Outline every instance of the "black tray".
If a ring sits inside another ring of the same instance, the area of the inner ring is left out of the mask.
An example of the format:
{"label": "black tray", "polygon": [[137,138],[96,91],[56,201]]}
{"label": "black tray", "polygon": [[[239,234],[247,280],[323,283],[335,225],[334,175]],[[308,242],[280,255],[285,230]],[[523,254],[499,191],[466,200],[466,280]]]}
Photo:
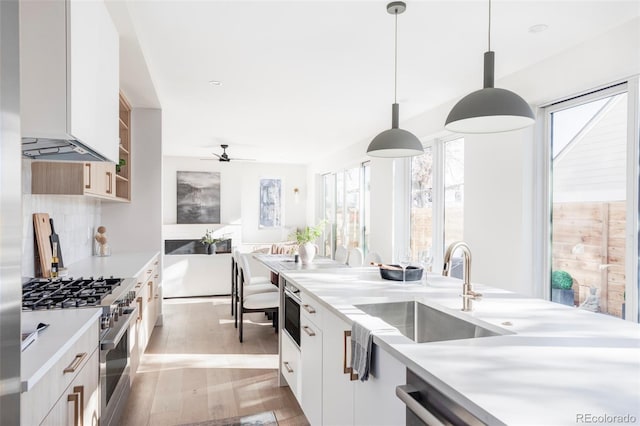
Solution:
{"label": "black tray", "polygon": [[[380,274],[383,279],[398,281],[403,281],[403,273],[402,269],[396,270],[388,269],[384,268],[380,268]],[[406,268],[405,281],[416,281],[421,279],[423,272],[423,268],[418,267],[414,266],[409,266]],[[389,265],[392,266],[402,268],[398,265]]]}

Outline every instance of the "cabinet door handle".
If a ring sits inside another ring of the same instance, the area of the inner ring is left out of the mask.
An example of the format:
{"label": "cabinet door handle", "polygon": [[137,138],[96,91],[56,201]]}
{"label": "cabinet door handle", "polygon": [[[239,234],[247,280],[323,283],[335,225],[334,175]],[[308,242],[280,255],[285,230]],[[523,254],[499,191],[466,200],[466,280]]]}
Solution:
{"label": "cabinet door handle", "polygon": [[88,182],[89,183],[85,184],[85,189],[90,189],[92,185],[91,180],[91,163],[85,163],[85,167],[87,172]]}
{"label": "cabinet door handle", "polygon": [[146,284],[149,286],[149,293],[148,302],[150,302],[152,300],[153,296],[153,283],[154,282],[150,281]]}
{"label": "cabinet door handle", "polygon": [[288,373],[293,373],[294,371],[292,367],[290,366],[289,362],[284,361],[283,364]]}
{"label": "cabinet door handle", "polygon": [[136,301],[138,304],[138,321],[142,321],[143,317],[143,298],[141,297],[137,297]]}
{"label": "cabinet door handle", "polygon": [[343,340],[344,344],[343,357],[343,370],[344,374],[349,374],[351,379],[349,380],[354,381],[358,379],[358,377],[357,373],[354,373],[352,367],[348,367],[347,364],[347,338],[352,336],[351,335],[351,330],[346,330],[344,331]]}
{"label": "cabinet door handle", "polygon": [[107,185],[108,189],[107,189],[106,193],[111,194],[112,192],[112,173],[110,172],[106,172]]}
{"label": "cabinet door handle", "polygon": [[76,355],[68,367],[66,367],[63,371],[63,373],[73,373],[79,366],[87,355],[87,354],[88,353],[85,352],[77,354]]}
{"label": "cabinet door handle", "polygon": [[83,426],[84,412],[84,386],[80,385],[82,386],[76,386],[73,388],[73,392],[78,394],[79,396],[80,415],[79,418],[79,426]]}
{"label": "cabinet door handle", "polygon": [[302,306],[307,312],[311,314],[315,314],[316,312],[316,310],[311,306],[307,304],[303,304]]}
{"label": "cabinet door handle", "polygon": [[74,406],[74,420],[73,425],[76,426],[81,426],[80,423],[80,410],[78,398],[78,394],[77,393],[73,393],[68,395],[68,402],[73,402]]}
{"label": "cabinet door handle", "polygon": [[311,337],[315,336],[316,334],[311,328],[307,326],[302,326],[303,330]]}

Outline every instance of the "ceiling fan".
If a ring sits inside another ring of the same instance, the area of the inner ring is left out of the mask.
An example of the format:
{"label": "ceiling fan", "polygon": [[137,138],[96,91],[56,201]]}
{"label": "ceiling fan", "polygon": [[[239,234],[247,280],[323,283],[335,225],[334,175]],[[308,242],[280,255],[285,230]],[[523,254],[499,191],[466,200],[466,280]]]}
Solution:
{"label": "ceiling fan", "polygon": [[[217,160],[221,162],[240,161],[256,161],[253,159],[235,158],[229,157],[227,153],[226,154],[226,149],[230,146],[227,144],[221,144],[221,149],[222,147],[224,153],[220,154],[212,153],[219,159]],[[216,160],[213,158],[205,158],[207,159],[202,159],[205,160]]]}

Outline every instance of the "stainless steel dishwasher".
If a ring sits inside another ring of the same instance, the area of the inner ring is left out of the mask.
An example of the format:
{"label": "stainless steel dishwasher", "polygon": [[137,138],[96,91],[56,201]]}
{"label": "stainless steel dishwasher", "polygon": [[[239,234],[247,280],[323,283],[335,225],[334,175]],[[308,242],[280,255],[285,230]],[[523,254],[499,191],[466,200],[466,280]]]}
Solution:
{"label": "stainless steel dishwasher", "polygon": [[410,426],[427,425],[431,426],[452,425],[460,426],[469,425],[484,425],[486,424],[462,407],[444,395],[417,375],[411,370],[407,369],[407,385],[396,386],[396,394],[406,405],[406,425]]}

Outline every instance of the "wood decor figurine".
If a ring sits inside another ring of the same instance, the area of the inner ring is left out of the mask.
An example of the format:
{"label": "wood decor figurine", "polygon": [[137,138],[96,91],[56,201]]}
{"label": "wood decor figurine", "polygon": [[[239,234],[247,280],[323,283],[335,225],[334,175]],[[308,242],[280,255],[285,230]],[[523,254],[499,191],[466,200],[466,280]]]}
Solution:
{"label": "wood decor figurine", "polygon": [[97,232],[95,236],[95,240],[96,242],[94,248],[94,252],[96,256],[110,256],[110,248],[107,242],[106,227],[102,226],[97,227]]}

